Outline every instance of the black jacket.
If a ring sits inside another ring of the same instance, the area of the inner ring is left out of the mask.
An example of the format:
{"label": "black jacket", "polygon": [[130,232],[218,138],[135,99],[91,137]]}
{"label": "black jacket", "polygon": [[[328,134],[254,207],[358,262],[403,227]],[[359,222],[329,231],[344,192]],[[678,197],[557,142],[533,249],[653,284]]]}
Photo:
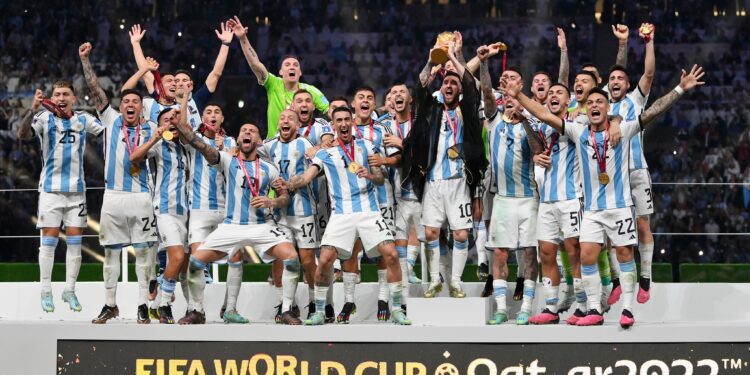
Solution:
{"label": "black jacket", "polygon": [[[404,180],[404,185],[410,184],[415,193],[421,202],[427,173],[436,162],[438,144],[443,117],[444,105],[431,95],[428,89],[418,84],[416,91],[416,114],[413,120],[413,127],[411,132],[404,141],[404,149],[402,161]],[[459,104],[463,118],[463,146],[464,168],[467,183],[473,198],[476,188],[480,185],[488,163],[485,157],[482,135],[482,123],[479,118],[479,103],[480,97],[472,75],[466,70],[462,78],[462,98]]]}

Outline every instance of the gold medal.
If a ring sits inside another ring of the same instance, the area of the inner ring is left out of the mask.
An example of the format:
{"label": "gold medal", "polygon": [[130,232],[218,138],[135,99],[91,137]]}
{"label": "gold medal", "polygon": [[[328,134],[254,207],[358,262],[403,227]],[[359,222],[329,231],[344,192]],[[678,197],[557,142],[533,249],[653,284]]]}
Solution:
{"label": "gold medal", "polygon": [[360,165],[356,162],[351,162],[348,168],[351,173],[355,174],[359,171],[360,167]]}
{"label": "gold medal", "polygon": [[164,131],[166,132],[162,133],[162,138],[167,141],[171,141],[174,137],[173,133],[170,131]]}
{"label": "gold medal", "polygon": [[141,170],[140,166],[136,165],[131,165],[130,169],[130,173],[132,176],[136,176],[140,175],[141,171]]}
{"label": "gold medal", "polygon": [[599,181],[601,184],[606,185],[608,184],[610,180],[608,174],[606,173],[600,173],[599,177]]}
{"label": "gold medal", "polygon": [[453,146],[447,149],[447,155],[449,159],[454,160],[458,158],[459,157],[459,153],[456,149],[455,146]]}
{"label": "gold medal", "polygon": [[649,35],[654,31],[654,27],[652,24],[646,23],[640,27],[640,33],[644,35]]}

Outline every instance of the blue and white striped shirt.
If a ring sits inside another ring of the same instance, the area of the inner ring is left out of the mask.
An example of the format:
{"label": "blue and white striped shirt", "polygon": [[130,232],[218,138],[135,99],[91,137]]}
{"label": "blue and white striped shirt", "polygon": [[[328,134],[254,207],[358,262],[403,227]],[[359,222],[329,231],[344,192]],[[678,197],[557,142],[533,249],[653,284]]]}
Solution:
{"label": "blue and white striped shirt", "polygon": [[174,108],[179,109],[180,105],[177,103],[170,105],[163,105],[153,98],[149,97],[143,97],[143,118],[154,123],[158,123],[158,116],[161,111],[168,108]]}
{"label": "blue and white striped shirt", "polygon": [[537,193],[532,156],[526,133],[522,123],[514,124],[504,121],[502,113],[496,113],[494,118],[490,119],[490,129],[488,137],[490,152],[490,162],[497,195],[508,197],[536,197]]}
{"label": "blue and white striped shirt", "polygon": [[126,128],[127,134],[123,134],[122,129],[123,120],[121,115],[109,105],[99,116],[105,128],[104,154],[105,158],[105,186],[107,190],[129,192],[150,192],[149,183],[149,172],[146,160],[139,162],[140,173],[136,177],[130,174],[131,165],[130,156],[125,138],[127,136],[133,150],[148,141],[157,127],[155,123],[147,121],[140,125],[140,132],[138,136],[138,141],[136,145],[136,126]]}
{"label": "blue and white striped shirt", "polygon": [[[400,200],[417,200],[417,196],[413,191],[411,185],[403,186],[402,183],[403,176],[401,176],[402,171],[401,168],[389,168],[389,174],[393,188],[394,194],[395,197]],[[395,118],[391,118],[382,123],[383,127],[391,134],[398,136],[401,139],[407,137],[411,130],[412,121],[398,122]]]}
{"label": "blue and white striped shirt", "polygon": [[328,135],[335,136],[332,127],[327,121],[317,118],[309,124],[303,127],[302,126],[298,128],[298,135],[305,138],[311,142],[313,146],[317,146],[322,143],[322,139],[324,135]]}
{"label": "blue and white striped shirt", "polygon": [[156,174],[153,201],[155,212],[159,214],[184,215],[188,214],[187,191],[188,179],[187,181],[189,163],[188,158],[187,147],[180,144],[179,139],[175,139],[171,142],[160,138],[148,152],[148,157],[155,160],[155,164]]}
{"label": "blue and white striped shirt", "polygon": [[87,133],[98,137],[105,130],[100,121],[93,116],[83,111],[75,112],[69,120],[56,117],[50,112],[44,109],[35,115],[31,126],[34,132],[40,140],[42,152],[42,165],[38,188],[38,192],[75,192],[80,193],[85,191],[85,179],[83,169]]}
{"label": "blue and white striped shirt", "polygon": [[[226,191],[224,184],[224,179],[216,168],[211,168],[203,155],[192,147],[187,148],[190,161],[191,181],[189,185],[189,206],[191,211],[220,211],[224,210]],[[209,138],[200,133],[196,133],[197,137],[213,148],[217,148],[215,139]],[[228,136],[223,137],[224,150],[237,146],[235,139]]]}
{"label": "blue and white striped shirt", "polygon": [[[299,175],[303,174],[307,166],[305,152],[314,146],[305,137],[298,137],[290,141],[285,143],[278,137],[273,139],[266,141],[264,145],[268,152],[271,159],[279,168],[281,177],[287,181],[293,176]],[[285,216],[296,216],[307,217],[316,213],[312,190],[309,185],[295,191],[291,198],[289,206],[284,211]]]}
{"label": "blue and white striped shirt", "polygon": [[[552,163],[548,168],[544,169],[540,191],[540,199],[542,203],[556,202],[579,198],[583,195],[580,190],[581,185],[579,160],[576,155],[576,144],[565,135],[560,135],[555,129],[546,124],[541,124],[539,129],[544,136],[546,145],[552,149],[550,156]],[[557,137],[556,143],[551,145],[553,137]],[[574,122],[566,119],[566,125]]]}
{"label": "blue and white striped shirt", "polygon": [[[610,108],[609,115],[620,115],[624,121],[635,121],[639,115],[643,112],[645,106],[648,100],[648,96],[642,94],[639,87],[637,87],[626,95],[621,101],[614,103],[610,103]],[[630,170],[644,169],[648,168],[645,158],[643,146],[642,132],[630,140],[630,153],[629,166]]]}
{"label": "blue and white striped shirt", "polygon": [[[383,143],[383,136],[389,132],[381,123],[374,123],[372,127],[368,125],[357,125],[354,131],[355,139],[363,139],[373,146],[369,151],[374,154],[379,154],[383,156],[391,156],[399,151],[391,147],[386,148]],[[384,184],[375,186],[377,193],[377,198],[379,207],[392,207],[395,202],[393,188],[389,176],[392,168],[383,167],[385,178]]]}
{"label": "blue and white striped shirt", "polygon": [[[224,224],[237,224],[241,225],[271,223],[275,223],[272,210],[268,208],[253,208],[250,203],[253,197],[249,183],[256,184],[255,177],[256,170],[255,161],[243,161],[251,181],[247,181],[245,174],[239,164],[240,160],[223,151],[219,151],[219,163],[213,167],[222,171],[225,178],[225,184],[227,192]],[[267,196],[271,188],[271,182],[279,176],[279,171],[274,165],[258,157],[260,170],[257,172],[260,180],[259,191],[259,196]]]}
{"label": "blue and white striped shirt", "polygon": [[427,177],[428,181],[445,180],[463,177],[464,162],[460,157],[452,160],[448,156],[448,149],[454,145],[463,143],[463,121],[459,106],[455,109],[447,111],[451,121],[455,122],[457,117],[456,135],[454,134],[448,119],[446,117],[444,111],[443,113],[439,136],[436,158],[435,163],[429,171]]}

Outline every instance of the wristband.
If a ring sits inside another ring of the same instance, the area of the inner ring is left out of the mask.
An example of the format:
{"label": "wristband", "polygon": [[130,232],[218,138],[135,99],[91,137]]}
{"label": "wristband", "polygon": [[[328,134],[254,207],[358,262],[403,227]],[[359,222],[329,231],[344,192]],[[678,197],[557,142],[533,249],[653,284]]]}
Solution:
{"label": "wristband", "polygon": [[685,91],[683,88],[678,85],[673,89],[678,95],[683,95]]}
{"label": "wristband", "polygon": [[222,40],[221,44],[227,46],[231,45],[230,44],[230,42],[223,42]]}

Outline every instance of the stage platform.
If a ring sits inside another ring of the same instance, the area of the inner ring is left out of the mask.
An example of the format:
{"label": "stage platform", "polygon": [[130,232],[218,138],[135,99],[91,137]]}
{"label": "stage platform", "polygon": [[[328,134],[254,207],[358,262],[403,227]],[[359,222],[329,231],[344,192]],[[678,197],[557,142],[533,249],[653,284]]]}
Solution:
{"label": "stage platform", "polygon": [[[246,342],[389,343],[512,343],[533,344],[556,343],[741,343],[750,341],[750,312],[747,306],[750,284],[655,284],[652,290],[652,300],[645,305],[635,304],[636,326],[626,332],[618,326],[620,306],[616,304],[605,318],[605,324],[599,327],[543,326],[516,326],[513,322],[495,327],[484,326],[483,321],[493,302],[491,298],[468,297],[465,301],[443,297],[432,299],[413,297],[408,302],[409,315],[415,325],[406,327],[376,321],[377,284],[364,283],[357,286],[358,313],[353,316],[351,325],[335,324],[316,327],[292,327],[273,324],[275,298],[273,289],[266,283],[244,283],[239,301],[239,310],[252,321],[247,325],[225,325],[219,318],[218,313],[224,294],[224,284],[209,284],[206,293],[207,324],[201,326],[139,325],[135,323],[137,289],[135,283],[121,283],[117,294],[121,317],[105,325],[92,325],[89,320],[97,315],[103,303],[103,285],[99,283],[79,283],[78,294],[84,309],[81,313],[71,312],[59,298],[64,284],[54,283],[56,311],[45,315],[39,307],[39,283],[0,283],[0,293],[6,301],[19,302],[0,306],[0,351],[5,365],[10,365],[11,373],[48,374],[55,371],[58,340],[87,342],[116,341],[142,342],[155,341],[183,342]],[[336,283],[334,298],[337,313],[343,303],[342,284]],[[179,290],[174,309],[175,316],[181,316],[185,305]],[[469,295],[478,296],[483,284],[476,283],[465,286]],[[306,286],[299,286],[298,298],[302,306],[308,301]],[[509,301],[513,318],[520,302]],[[422,290],[423,285],[412,285],[410,292],[415,295]],[[481,313],[476,313],[477,307],[485,307]],[[535,311],[541,308],[537,301]]]}

